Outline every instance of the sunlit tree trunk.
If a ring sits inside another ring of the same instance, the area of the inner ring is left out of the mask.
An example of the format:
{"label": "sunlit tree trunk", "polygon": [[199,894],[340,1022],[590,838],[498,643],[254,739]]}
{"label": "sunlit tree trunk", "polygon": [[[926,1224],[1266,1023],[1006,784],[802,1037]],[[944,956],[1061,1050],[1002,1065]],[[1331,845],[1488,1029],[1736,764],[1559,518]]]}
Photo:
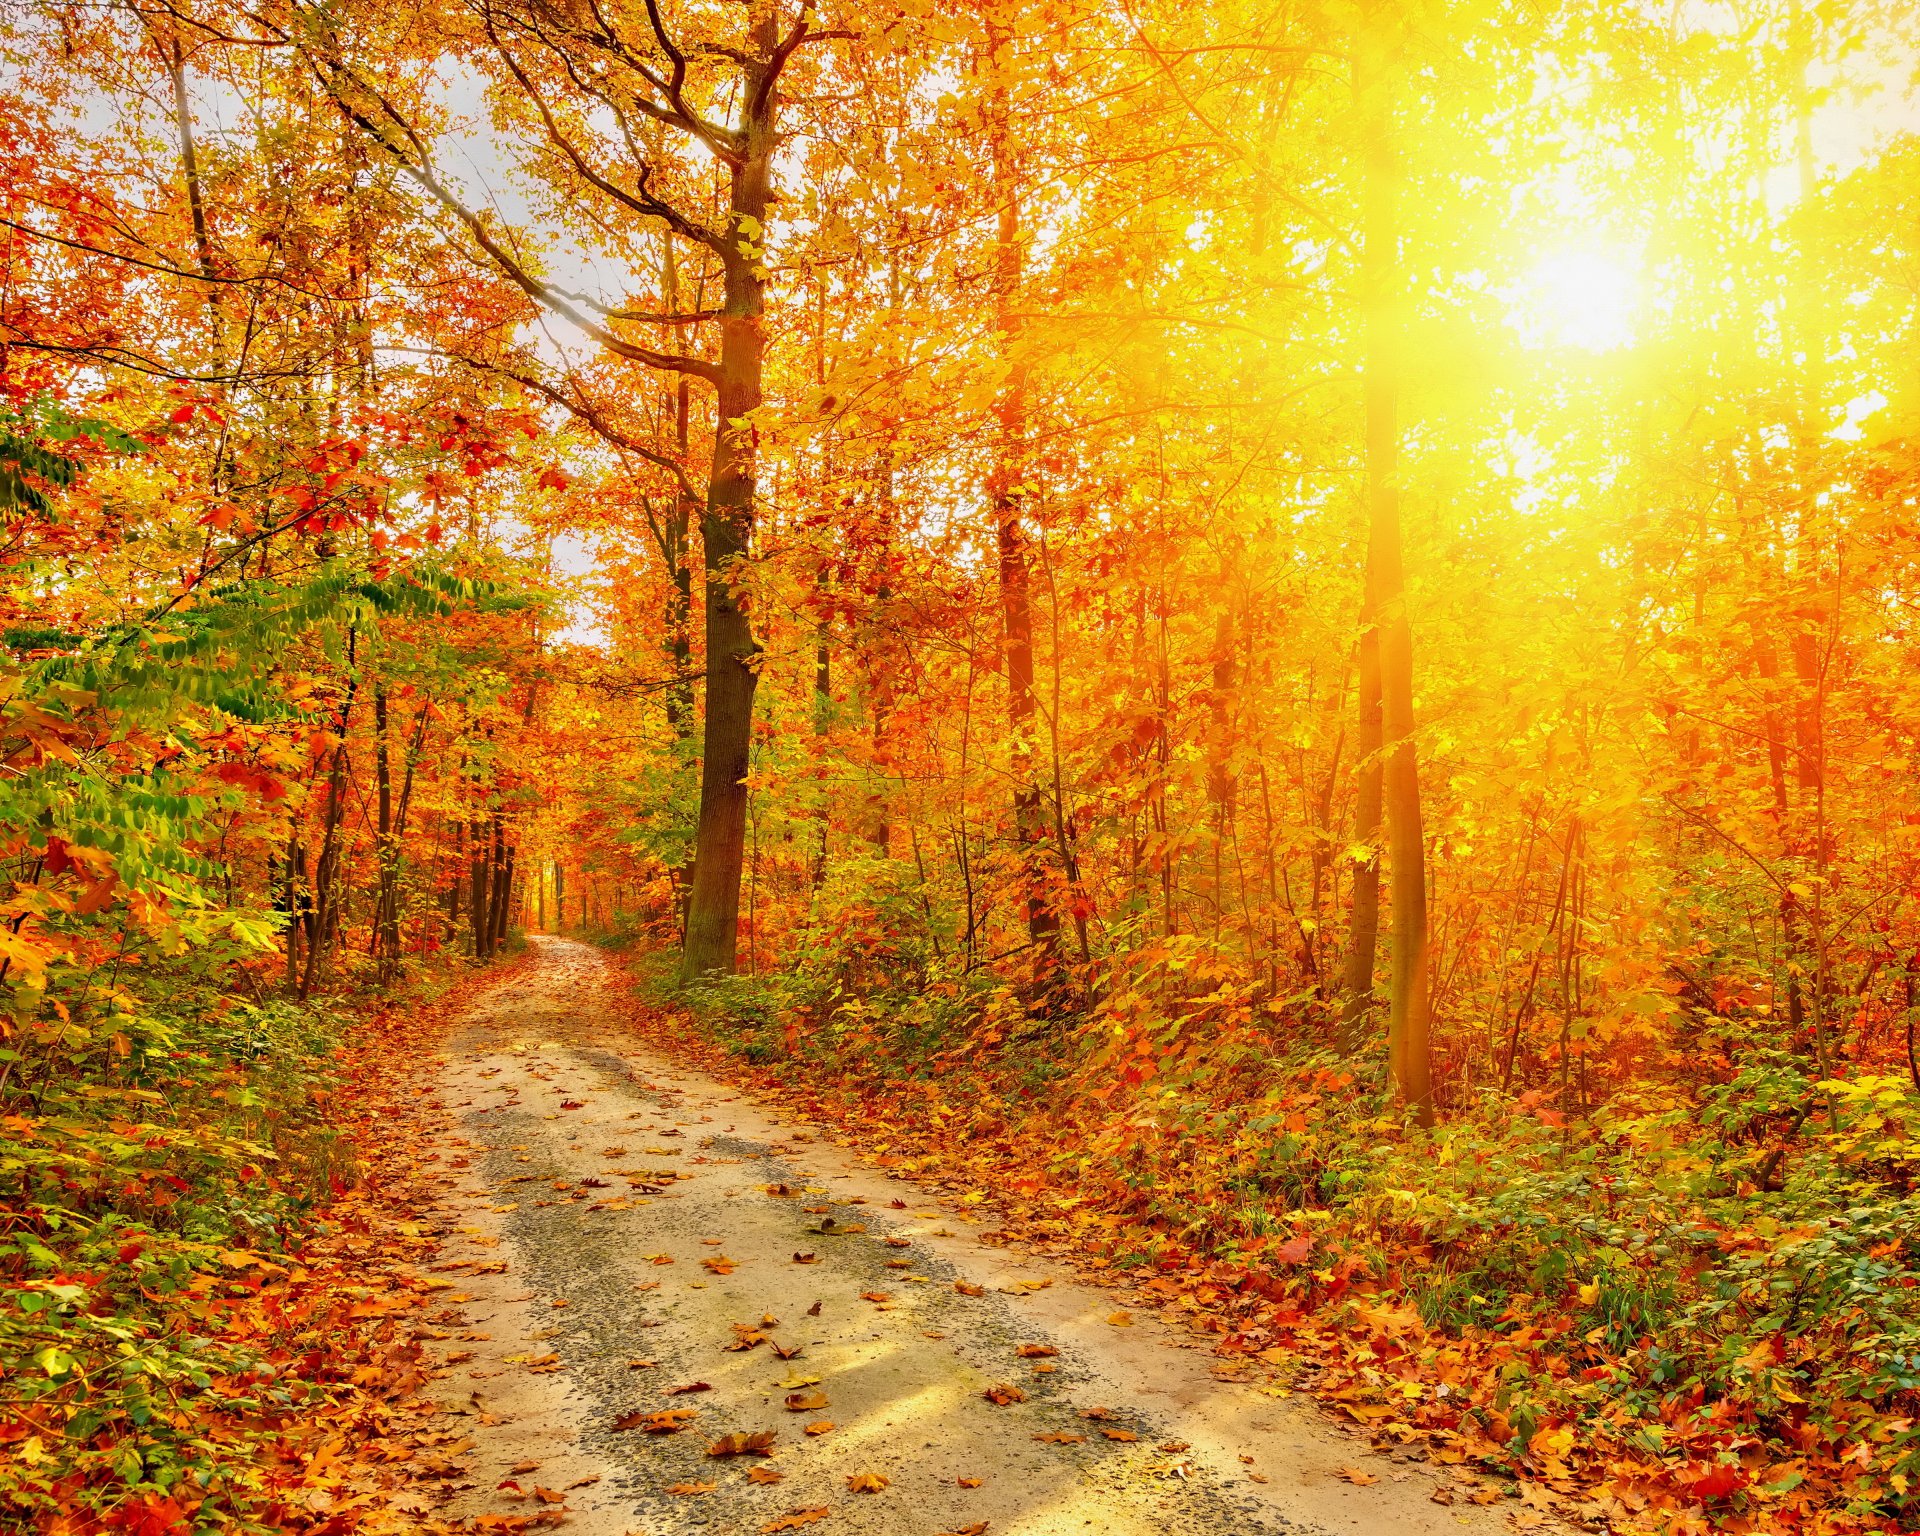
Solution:
{"label": "sunlit tree trunk", "polygon": [[1351,1055],[1363,1045],[1374,997],[1380,906],[1380,849],[1383,791],[1382,745],[1383,741],[1379,636],[1373,597],[1374,584],[1369,573],[1362,604],[1358,656],[1357,782],[1354,821],[1355,850],[1347,948],[1343,977],[1339,1037],[1340,1050]]}
{"label": "sunlit tree trunk", "polygon": [[[1023,512],[1027,489],[1027,370],[1020,355],[1017,312],[1024,266],[1020,184],[1011,136],[1009,95],[1003,82],[992,88],[991,121],[993,189],[998,206],[994,269],[997,337],[1008,372],[996,407],[997,437],[988,493],[995,526],[1005,674],[1008,699],[1009,749],[1015,831],[1021,857],[1025,921],[1040,966],[1050,969],[1057,951],[1059,919],[1047,892],[1042,857],[1048,822],[1035,774],[1036,709],[1030,560]],[[1004,30],[992,29],[988,65],[994,71],[1008,67],[1011,38]]]}
{"label": "sunlit tree trunk", "polygon": [[731,973],[735,970],[745,843],[751,734],[759,647],[733,585],[736,564],[749,553],[756,503],[756,451],[750,415],[762,402],[765,281],[759,255],[768,207],[777,110],[776,17],[769,0],[755,0],[743,81],[742,148],[732,170],[729,229],[735,252],[726,261],[714,448],[707,509],[702,521],[705,574],[706,696],[700,808],[683,958],[684,974]]}
{"label": "sunlit tree trunk", "polygon": [[1366,338],[1364,394],[1368,521],[1367,632],[1377,637],[1381,710],[1382,785],[1391,885],[1391,949],[1388,1041],[1390,1077],[1396,1096],[1425,1125],[1434,1119],[1429,1050],[1428,922],[1425,850],[1414,729],[1411,627],[1406,605],[1399,498],[1398,398],[1400,385],[1401,313],[1396,197],[1399,178],[1385,40],[1376,35],[1363,41],[1359,71],[1364,161],[1362,284]]}

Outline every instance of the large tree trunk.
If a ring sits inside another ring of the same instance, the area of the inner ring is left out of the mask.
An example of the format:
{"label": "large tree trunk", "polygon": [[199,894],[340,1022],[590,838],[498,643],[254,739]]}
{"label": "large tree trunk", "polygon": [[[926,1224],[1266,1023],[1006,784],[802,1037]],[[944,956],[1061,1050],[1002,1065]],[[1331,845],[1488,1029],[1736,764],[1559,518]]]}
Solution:
{"label": "large tree trunk", "polygon": [[1414,732],[1411,628],[1406,606],[1399,502],[1398,405],[1401,336],[1395,200],[1398,179],[1387,72],[1389,51],[1378,36],[1363,43],[1362,113],[1365,161],[1363,288],[1366,328],[1365,386],[1366,484],[1369,516],[1368,603],[1378,639],[1383,748],[1383,793],[1391,874],[1392,936],[1389,1012],[1389,1070],[1396,1097],[1425,1125],[1434,1120],[1429,1048],[1428,932],[1425,851]]}
{"label": "large tree trunk", "polygon": [[706,697],[700,807],[683,957],[683,975],[730,974],[735,971],[748,796],[747,784],[759,647],[733,586],[736,564],[750,552],[756,505],[756,450],[754,429],[747,420],[762,402],[764,277],[759,254],[765,234],[777,107],[776,19],[768,0],[756,0],[745,75],[744,148],[732,171],[730,234],[735,246],[726,260],[716,424],[708,504],[702,523],[705,576]]}

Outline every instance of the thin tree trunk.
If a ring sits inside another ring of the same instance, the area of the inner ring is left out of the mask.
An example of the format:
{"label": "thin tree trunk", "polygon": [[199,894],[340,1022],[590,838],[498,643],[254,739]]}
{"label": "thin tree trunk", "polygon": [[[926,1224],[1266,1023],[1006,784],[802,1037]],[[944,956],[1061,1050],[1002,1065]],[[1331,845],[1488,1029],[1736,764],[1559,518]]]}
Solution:
{"label": "thin tree trunk", "polygon": [[[348,735],[358,679],[350,673],[338,723],[340,736],[329,775],[322,848],[315,874],[314,908],[309,930],[306,961],[299,994],[303,1000],[310,996],[320,976],[321,965],[337,925],[338,901],[338,834],[344,816]],[[348,667],[353,667],[355,642],[349,634]]]}
{"label": "thin tree trunk", "polygon": [[[1048,826],[1041,793],[1035,778],[1035,700],[1030,566],[1024,517],[1027,482],[1027,370],[1019,351],[1017,311],[1024,267],[1020,196],[1010,125],[1010,105],[1005,85],[996,85],[993,95],[992,169],[994,190],[999,207],[995,251],[996,331],[1008,374],[996,407],[998,433],[988,492],[995,524],[1008,702],[1009,746],[1015,832],[1020,851],[1026,926],[1040,970],[1050,970],[1056,958],[1059,918],[1048,895],[1042,855]],[[1010,67],[1011,36],[1003,30],[991,29],[989,68]]]}
{"label": "thin tree trunk", "polygon": [[1364,1043],[1368,1016],[1373,1008],[1380,907],[1380,849],[1383,790],[1382,746],[1383,742],[1379,638],[1370,576],[1362,607],[1358,654],[1358,717],[1356,733],[1358,772],[1354,829],[1355,841],[1366,853],[1355,859],[1338,1044],[1344,1054],[1355,1054]]}
{"label": "thin tree trunk", "polygon": [[1434,1117],[1429,1046],[1428,922],[1425,846],[1414,735],[1411,625],[1406,605],[1399,498],[1398,390],[1401,346],[1396,204],[1399,169],[1394,145],[1385,48],[1360,64],[1365,160],[1363,287],[1366,326],[1365,415],[1369,518],[1368,585],[1378,638],[1383,752],[1383,796],[1391,874],[1392,930],[1389,1011],[1389,1070],[1396,1097],[1426,1126]]}
{"label": "thin tree trunk", "polygon": [[471,881],[470,926],[472,953],[475,958],[483,960],[489,956],[488,939],[491,929],[491,848],[483,822],[475,826],[470,845],[470,877]]}

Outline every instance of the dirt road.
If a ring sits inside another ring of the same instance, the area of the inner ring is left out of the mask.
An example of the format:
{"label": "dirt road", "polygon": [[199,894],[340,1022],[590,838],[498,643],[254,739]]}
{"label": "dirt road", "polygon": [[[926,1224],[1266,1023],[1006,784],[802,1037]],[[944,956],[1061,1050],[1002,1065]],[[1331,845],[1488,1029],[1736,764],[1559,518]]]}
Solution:
{"label": "dirt road", "polygon": [[[1203,1343],[1117,1303],[1061,1265],[981,1244],[982,1219],[868,1167],[808,1126],[784,1121],[731,1088],[642,1049],[595,1005],[605,961],[586,945],[542,938],[530,968],[477,1001],[450,1046],[440,1091],[456,1127],[438,1156],[458,1173],[439,1210],[421,1215],[447,1232],[436,1283],[446,1284],[431,1397],[468,1445],[448,1514],[527,1516],[567,1509],[565,1529],[581,1536],[806,1529],[885,1536],[1205,1533],[1506,1531],[1495,1509],[1475,1506],[1424,1467],[1374,1457],[1304,1403],[1214,1379]],[[1363,1487],[1342,1479],[1342,1467],[1379,1479]],[[741,1454],[712,1455],[731,1436]]]}

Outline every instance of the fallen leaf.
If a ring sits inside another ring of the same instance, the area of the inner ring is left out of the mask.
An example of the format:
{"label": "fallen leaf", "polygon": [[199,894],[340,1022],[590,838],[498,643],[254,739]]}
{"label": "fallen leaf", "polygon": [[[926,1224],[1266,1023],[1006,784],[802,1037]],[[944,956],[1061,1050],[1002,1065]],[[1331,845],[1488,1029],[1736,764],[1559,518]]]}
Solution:
{"label": "fallen leaf", "polygon": [[827,1518],[831,1511],[826,1508],[797,1509],[762,1525],[759,1530],[765,1535],[799,1528]]}
{"label": "fallen leaf", "polygon": [[874,1493],[882,1490],[889,1486],[889,1480],[886,1476],[873,1472],[864,1472],[848,1476],[846,1482],[850,1490],[857,1493]]}
{"label": "fallen leaf", "polygon": [[819,1421],[806,1425],[804,1431],[807,1435],[816,1437],[829,1433],[835,1429],[835,1424],[831,1421]]}
{"label": "fallen leaf", "polygon": [[792,1261],[797,1264],[811,1264],[817,1262],[817,1255],[813,1252],[804,1253],[796,1251],[792,1256]]}
{"label": "fallen leaf", "polygon": [[755,1432],[732,1432],[710,1445],[706,1454],[712,1457],[728,1457],[746,1454],[771,1455],[778,1434],[773,1431]]}
{"label": "fallen leaf", "polygon": [[890,1303],[893,1299],[890,1293],[879,1291],[865,1291],[861,1293],[861,1298],[878,1304]]}
{"label": "fallen leaf", "polygon": [[1353,1485],[1366,1486],[1376,1483],[1378,1479],[1376,1475],[1362,1470],[1349,1467],[1336,1468],[1336,1475]]}
{"label": "fallen leaf", "polygon": [[698,1416],[698,1410],[678,1408],[656,1411],[637,1410],[616,1420],[612,1427],[616,1431],[623,1431],[637,1428],[648,1434],[669,1434],[679,1432]]}
{"label": "fallen leaf", "polygon": [[602,1480],[601,1476],[597,1474],[576,1479],[566,1485],[566,1491],[594,1485]]}
{"label": "fallen leaf", "polygon": [[1102,1406],[1095,1406],[1084,1411],[1081,1416],[1088,1421],[1114,1421],[1118,1416],[1112,1409]]}
{"label": "fallen leaf", "polygon": [[1085,1442],[1086,1436],[1075,1432],[1054,1431],[1034,1435],[1033,1439],[1042,1443],[1065,1444],[1077,1444]]}
{"label": "fallen leaf", "polygon": [[559,1491],[536,1485],[533,1490],[534,1496],[543,1503],[552,1504],[565,1504],[565,1495]]}
{"label": "fallen leaf", "polygon": [[785,1397],[785,1405],[788,1411],[795,1412],[817,1411],[828,1406],[828,1400],[825,1394],[820,1392],[794,1392]]}
{"label": "fallen leaf", "polygon": [[939,1536],[982,1536],[989,1530],[990,1521],[982,1520],[957,1529],[953,1531],[939,1533]]}
{"label": "fallen leaf", "polygon": [[768,1339],[769,1346],[774,1354],[782,1360],[791,1360],[798,1357],[802,1354],[804,1346],[800,1345],[784,1346],[776,1339]]}
{"label": "fallen leaf", "polygon": [[749,1481],[761,1485],[768,1485],[781,1481],[784,1475],[781,1471],[764,1465],[753,1465],[748,1468],[745,1474]]}
{"label": "fallen leaf", "polygon": [[1121,1311],[1109,1315],[1107,1321],[1110,1325],[1118,1327],[1127,1327],[1132,1326],[1133,1318],[1129,1312]]}
{"label": "fallen leaf", "polygon": [[905,1238],[889,1236],[883,1240],[884,1245],[895,1248],[905,1248],[911,1246],[911,1241]]}
{"label": "fallen leaf", "polygon": [[703,1380],[666,1389],[666,1395],[683,1395],[708,1391],[712,1390],[711,1385]]}
{"label": "fallen leaf", "polygon": [[1019,1345],[1014,1352],[1018,1358],[1031,1359],[1054,1357],[1060,1353],[1056,1347],[1044,1344],[1031,1343]]}
{"label": "fallen leaf", "polygon": [[736,1267],[735,1262],[723,1256],[714,1256],[703,1259],[703,1266],[708,1270],[719,1275],[727,1275],[733,1273]]}
{"label": "fallen leaf", "polygon": [[1135,1442],[1140,1438],[1136,1433],[1122,1429],[1102,1428],[1101,1433],[1107,1440],[1118,1442]]}
{"label": "fallen leaf", "polygon": [[964,1476],[956,1478],[956,1482],[959,1487],[971,1489],[981,1487],[984,1479],[976,1477],[969,1477]]}
{"label": "fallen leaf", "polygon": [[1175,1454],[1188,1450],[1191,1446],[1188,1442],[1177,1440],[1169,1440],[1158,1445],[1157,1449],[1164,1453]]}
{"label": "fallen leaf", "polygon": [[1430,1497],[1431,1502],[1443,1505],[1452,1505],[1455,1500],[1453,1490],[1445,1485],[1434,1487]]}
{"label": "fallen leaf", "polygon": [[1024,1401],[1026,1396],[1019,1388],[1007,1383],[1001,1383],[988,1388],[983,1394],[986,1400],[998,1406],[1005,1406]]}
{"label": "fallen leaf", "polygon": [[539,1469],[542,1463],[536,1460],[528,1460],[516,1464],[509,1469],[510,1475],[524,1475]]}
{"label": "fallen leaf", "polygon": [[985,1294],[983,1286],[968,1283],[964,1281],[956,1280],[954,1284],[954,1291],[961,1295],[971,1297],[979,1297]]}
{"label": "fallen leaf", "polygon": [[710,1493],[717,1489],[718,1483],[699,1481],[671,1483],[665,1490],[670,1494],[688,1496]]}

